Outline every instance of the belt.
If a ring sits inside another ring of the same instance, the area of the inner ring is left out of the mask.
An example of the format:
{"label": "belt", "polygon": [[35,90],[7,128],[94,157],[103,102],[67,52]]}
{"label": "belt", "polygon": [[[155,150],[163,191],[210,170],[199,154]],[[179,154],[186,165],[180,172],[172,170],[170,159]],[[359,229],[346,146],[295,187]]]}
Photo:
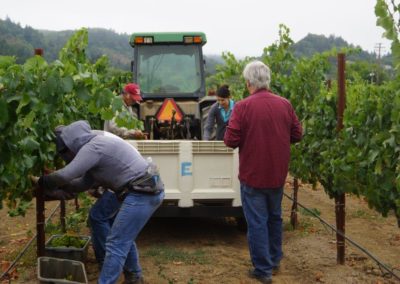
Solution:
{"label": "belt", "polygon": [[156,183],[154,180],[153,175],[146,173],[145,175],[136,179],[130,181],[116,191],[116,194],[119,199],[122,200],[125,198],[128,193],[133,192],[151,195],[155,195],[161,192],[162,191],[156,188]]}

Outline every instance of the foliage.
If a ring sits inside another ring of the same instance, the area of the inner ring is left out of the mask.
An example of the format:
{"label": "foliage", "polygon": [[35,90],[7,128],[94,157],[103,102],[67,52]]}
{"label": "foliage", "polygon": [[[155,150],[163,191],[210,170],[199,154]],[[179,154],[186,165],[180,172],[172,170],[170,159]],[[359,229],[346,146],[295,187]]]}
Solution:
{"label": "foliage", "polygon": [[[58,59],[58,53],[68,41],[68,40],[76,31],[71,30],[65,31],[54,31],[36,30],[29,26],[23,27],[7,18],[6,20],[0,20],[0,55],[11,55],[16,56],[17,63],[22,64],[32,56],[34,48],[42,48],[44,51],[44,58],[49,62],[53,61]],[[119,34],[111,30],[95,28],[90,28],[88,31],[88,44],[86,48],[86,55],[91,62],[95,62],[105,54],[109,57],[110,63],[114,68],[118,68],[122,70],[129,70],[132,56],[132,48],[129,44],[129,34]]]}
{"label": "foliage", "polygon": [[[347,108],[344,115],[344,130],[337,131],[337,81],[328,80],[332,62],[336,60],[337,50],[312,55],[312,57],[294,57],[292,49],[293,42],[289,36],[289,29],[281,25],[278,41],[265,49],[261,60],[271,67],[272,73],[271,90],[276,93],[290,100],[303,126],[304,134],[302,142],[292,146],[292,157],[290,167],[291,174],[303,180],[314,184],[320,182],[331,199],[345,192],[364,196],[370,205],[385,216],[392,210],[400,217],[400,108],[399,84],[397,81],[383,82],[378,86],[365,78],[365,66],[358,62],[349,64],[348,69],[349,79],[346,86],[347,92]],[[226,82],[235,78],[235,86],[239,86],[244,62],[227,56],[225,68],[220,68],[213,78],[220,82]],[[239,87],[238,97],[245,92]],[[348,53],[353,50],[344,50]]]}
{"label": "foliage", "polygon": [[216,91],[221,85],[228,84],[230,87],[231,95],[234,100],[238,100],[242,98],[247,96],[248,94],[244,81],[242,74],[244,67],[247,63],[251,61],[252,57],[247,57],[242,60],[237,59],[232,53],[229,52],[221,54],[224,61],[224,65],[217,65],[216,67],[217,73],[214,75],[206,79],[207,88]]}
{"label": "foliage", "polygon": [[399,1],[393,0],[389,1],[385,0],[377,0],[375,7],[375,13],[377,17],[377,25],[381,26],[385,31],[383,34],[385,38],[391,41],[391,50],[395,68],[399,72],[400,56],[400,43],[399,38],[400,24],[399,20],[400,14],[400,5]]}
{"label": "foliage", "polygon": [[[370,63],[370,64],[376,62],[377,58],[375,53],[370,53],[361,49],[360,47],[351,44],[347,42],[342,38],[331,35],[327,37],[323,35],[309,34],[307,36],[297,42],[293,44],[292,48],[293,52],[296,57],[311,57],[315,54],[319,53],[323,53],[331,50],[335,48],[338,49],[344,49],[348,48],[358,50],[358,52],[348,56],[348,60],[353,61],[362,61]],[[381,58],[382,63],[386,65],[391,65],[391,59],[390,55],[386,55]]]}
{"label": "foliage", "polygon": [[47,245],[47,247],[68,247],[83,248],[88,241],[87,237],[83,237],[67,234],[59,236],[54,236],[51,240]]}
{"label": "foliage", "polygon": [[52,131],[57,125],[70,123],[75,120],[84,119],[89,121],[93,128],[101,128],[103,120],[112,118],[114,114],[121,109],[121,103],[116,103],[116,93],[119,89],[121,81],[128,78],[126,73],[110,73],[107,57],[101,57],[92,65],[84,55],[88,40],[88,33],[86,29],[82,29],[72,36],[64,48],[60,51],[59,60],[49,63],[39,56],[30,57],[23,65],[18,65],[13,57],[0,56],[0,153],[0,201],[6,199],[10,208],[15,208],[19,201],[19,207],[23,208],[32,197],[30,190],[32,186],[27,174],[42,175],[44,168],[53,168],[54,154],[54,146],[52,142],[54,135]]}

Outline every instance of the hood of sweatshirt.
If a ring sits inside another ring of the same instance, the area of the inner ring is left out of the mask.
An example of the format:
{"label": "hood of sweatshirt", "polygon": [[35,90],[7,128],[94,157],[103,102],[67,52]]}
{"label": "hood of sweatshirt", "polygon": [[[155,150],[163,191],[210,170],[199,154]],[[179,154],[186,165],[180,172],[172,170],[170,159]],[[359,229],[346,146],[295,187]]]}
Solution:
{"label": "hood of sweatshirt", "polygon": [[81,148],[93,138],[97,135],[91,132],[91,128],[88,122],[83,120],[81,120],[72,123],[69,125],[62,128],[62,132],[60,136],[64,142],[67,147],[75,154],[77,154]]}

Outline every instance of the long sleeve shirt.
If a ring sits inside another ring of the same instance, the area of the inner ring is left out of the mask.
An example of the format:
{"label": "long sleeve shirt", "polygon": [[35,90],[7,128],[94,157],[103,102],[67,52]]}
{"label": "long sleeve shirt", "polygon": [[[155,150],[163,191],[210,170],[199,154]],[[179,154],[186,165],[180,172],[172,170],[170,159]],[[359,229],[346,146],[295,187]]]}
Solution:
{"label": "long sleeve shirt", "polygon": [[74,159],[63,168],[43,177],[48,188],[64,187],[64,189],[75,191],[82,191],[87,190],[95,184],[115,190],[124,185],[131,180],[137,179],[147,173],[148,163],[133,146],[118,137],[108,135],[94,134],[86,121],[77,121],[65,127],[61,135],[61,137],[66,145],[75,155]]}
{"label": "long sleeve shirt", "polygon": [[204,128],[204,132],[203,137],[204,140],[212,140],[212,136],[215,128],[216,123],[216,127],[215,140],[223,140],[227,125],[232,111],[234,107],[234,101],[230,100],[229,110],[225,111],[217,102],[212,105],[209,112]]}
{"label": "long sleeve shirt", "polygon": [[[137,130],[135,129],[129,129],[125,127],[119,127],[115,121],[115,116],[112,120],[108,120],[104,122],[104,130],[123,138],[132,138],[134,134]],[[127,106],[124,102],[124,111],[128,112],[130,116],[137,119],[138,117],[137,113],[133,110],[131,106]]]}
{"label": "long sleeve shirt", "polygon": [[238,103],[237,101],[225,133],[224,141],[227,146],[233,148],[239,147],[239,180],[249,186],[256,188],[277,188],[283,186],[287,175],[290,157],[290,144],[300,141],[302,137],[302,128],[292,106],[289,101],[266,90],[259,90]]}

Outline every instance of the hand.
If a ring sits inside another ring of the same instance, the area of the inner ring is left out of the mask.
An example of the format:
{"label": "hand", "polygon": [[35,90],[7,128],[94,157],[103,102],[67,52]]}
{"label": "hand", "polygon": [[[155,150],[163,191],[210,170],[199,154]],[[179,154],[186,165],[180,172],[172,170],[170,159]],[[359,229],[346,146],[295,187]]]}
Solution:
{"label": "hand", "polygon": [[130,139],[141,140],[146,139],[146,137],[144,133],[140,130],[129,130],[124,137],[126,139]]}
{"label": "hand", "polygon": [[105,190],[101,187],[98,188],[93,189],[89,189],[88,191],[89,195],[93,196],[91,197],[99,198],[101,197],[104,191]]}
{"label": "hand", "polygon": [[72,192],[60,189],[55,189],[51,190],[45,190],[44,193],[44,197],[45,201],[60,200],[67,200],[74,199],[77,195],[77,193]]}
{"label": "hand", "polygon": [[134,135],[133,133],[133,138],[139,140],[145,140],[147,138],[145,134],[140,130],[135,130]]}
{"label": "hand", "polygon": [[33,185],[37,185],[39,180],[39,177],[32,175],[28,175],[28,177],[31,181]]}

